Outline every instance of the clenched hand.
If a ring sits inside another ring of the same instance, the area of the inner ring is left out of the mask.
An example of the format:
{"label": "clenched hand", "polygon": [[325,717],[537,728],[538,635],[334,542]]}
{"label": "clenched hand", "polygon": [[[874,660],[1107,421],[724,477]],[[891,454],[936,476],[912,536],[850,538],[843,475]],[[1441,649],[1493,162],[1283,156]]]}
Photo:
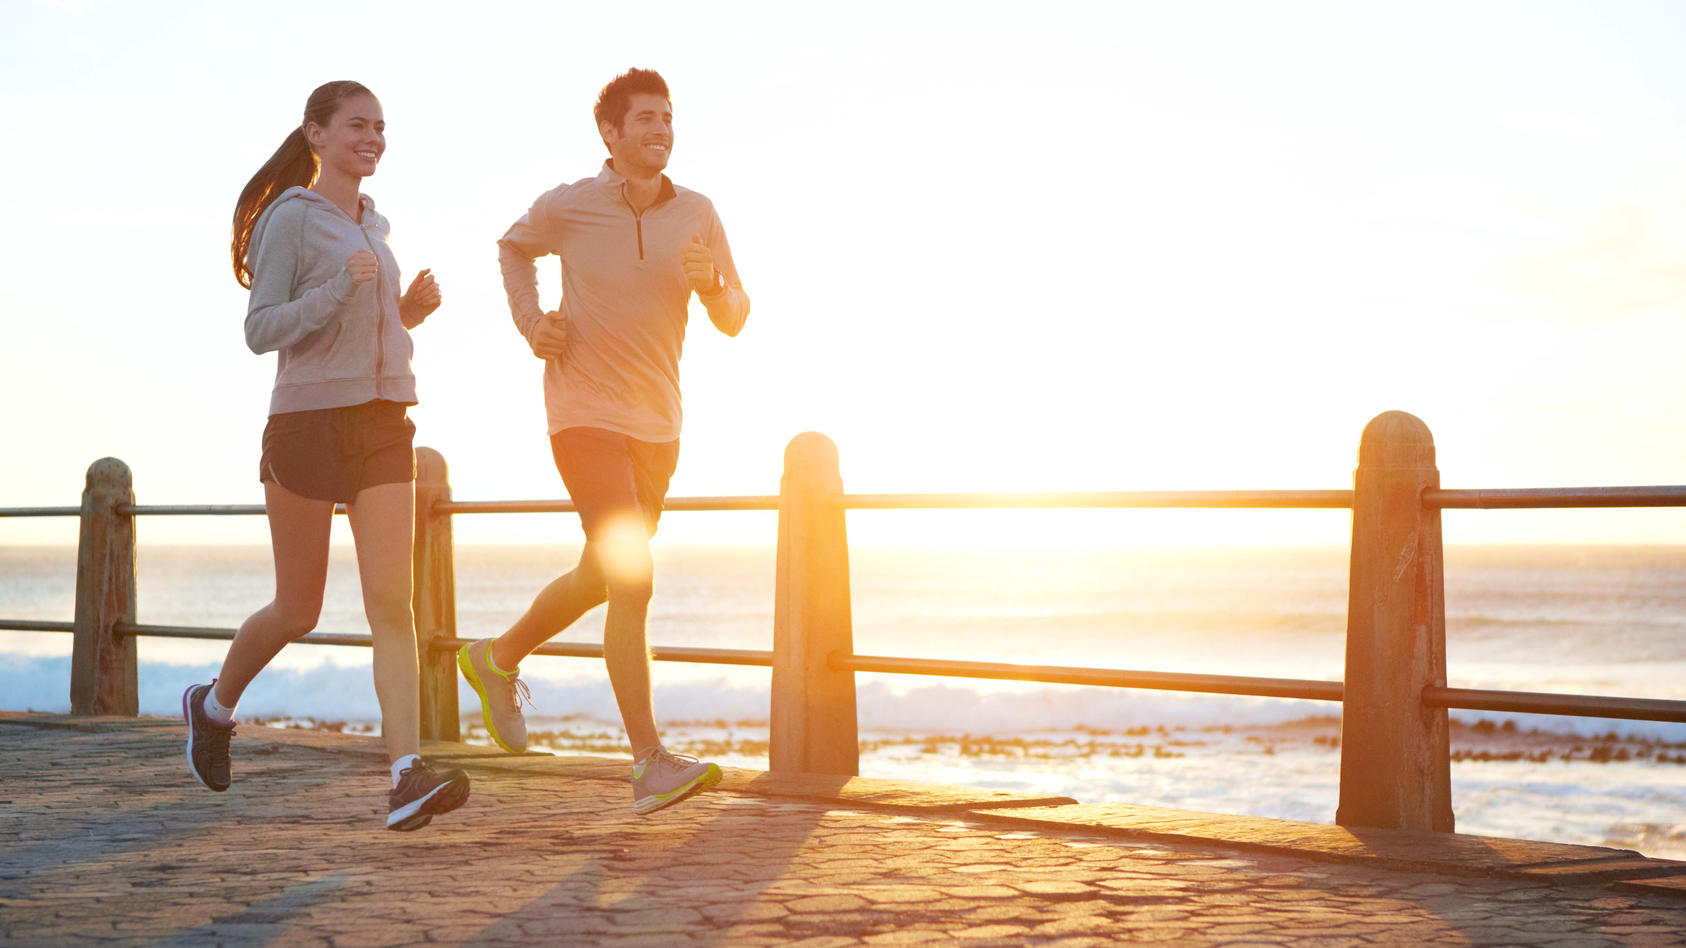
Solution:
{"label": "clenched hand", "polygon": [[535,356],[547,360],[560,358],[565,346],[567,335],[567,326],[565,317],[558,311],[552,311],[544,314],[534,331],[529,344]]}

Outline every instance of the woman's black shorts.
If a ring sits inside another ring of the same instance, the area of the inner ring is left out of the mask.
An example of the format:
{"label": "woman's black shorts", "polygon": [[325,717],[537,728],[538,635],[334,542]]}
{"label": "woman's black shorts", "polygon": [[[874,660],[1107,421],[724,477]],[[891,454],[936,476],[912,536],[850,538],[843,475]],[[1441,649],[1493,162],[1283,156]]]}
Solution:
{"label": "woman's black shorts", "polygon": [[363,488],[415,480],[416,475],[413,445],[414,429],[405,405],[380,399],[354,406],[276,414],[270,417],[263,434],[259,481],[275,483],[300,496],[325,501],[352,502]]}

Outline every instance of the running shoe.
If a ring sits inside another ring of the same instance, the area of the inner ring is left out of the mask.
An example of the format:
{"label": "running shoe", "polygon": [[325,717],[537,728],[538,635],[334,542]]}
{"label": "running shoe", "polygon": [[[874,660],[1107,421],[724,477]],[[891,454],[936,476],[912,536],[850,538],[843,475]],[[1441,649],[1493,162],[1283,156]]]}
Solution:
{"label": "running shoe", "polygon": [[203,699],[215,683],[190,686],[184,693],[182,701],[183,713],[187,726],[186,757],[191,774],[205,786],[214,791],[225,791],[231,784],[230,740],[236,728],[235,724],[222,724],[210,718],[203,709]]}
{"label": "running shoe", "polygon": [[636,813],[645,815],[679,802],[697,793],[710,789],[720,782],[723,774],[717,765],[688,755],[672,754],[659,745],[634,762],[631,779]]}
{"label": "running shoe", "polygon": [[461,648],[456,660],[463,675],[480,699],[484,723],[489,735],[499,747],[510,753],[520,754],[527,749],[526,725],[521,710],[522,701],[530,702],[530,693],[526,684],[520,680],[518,668],[506,674],[493,666],[490,654],[492,639],[483,639]]}
{"label": "running shoe", "polygon": [[389,830],[405,831],[419,829],[427,825],[433,816],[448,812],[460,806],[468,799],[470,787],[469,777],[462,770],[453,768],[435,771],[424,762],[418,762],[400,772],[398,784],[389,793],[389,813],[385,824]]}

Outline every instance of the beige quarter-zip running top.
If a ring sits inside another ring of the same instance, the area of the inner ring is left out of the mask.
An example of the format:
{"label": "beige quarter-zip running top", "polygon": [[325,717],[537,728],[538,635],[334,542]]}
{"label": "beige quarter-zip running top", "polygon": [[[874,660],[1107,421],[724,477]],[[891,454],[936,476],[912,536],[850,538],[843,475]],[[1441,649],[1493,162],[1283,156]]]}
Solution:
{"label": "beige quarter-zip running top", "polygon": [[695,234],[707,244],[726,288],[701,299],[714,326],[731,337],[743,328],[751,305],[734,265],[724,229],[712,203],[700,193],[674,186],[664,174],[657,202],[638,213],[626,198],[625,180],[608,161],[597,175],[543,193],[498,242],[500,264],[514,323],[529,341],[545,313],[538,300],[536,259],[553,253],[560,259],[562,282],[561,312],[568,326],[563,356],[545,362],[544,387],[549,433],[572,427],[599,427],[651,442],[672,441],[680,436],[682,417],[678,368],[693,291],[682,267],[682,252]]}

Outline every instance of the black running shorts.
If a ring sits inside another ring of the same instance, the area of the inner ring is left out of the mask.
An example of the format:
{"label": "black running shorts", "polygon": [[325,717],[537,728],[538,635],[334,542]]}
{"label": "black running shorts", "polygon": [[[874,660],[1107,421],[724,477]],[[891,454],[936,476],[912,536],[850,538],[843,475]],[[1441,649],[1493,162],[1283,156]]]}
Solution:
{"label": "black running shorts", "polygon": [[414,429],[405,405],[381,399],[353,406],[276,414],[270,417],[263,434],[259,481],[275,483],[300,496],[325,501],[352,502],[363,488],[415,480],[416,474],[413,446]]}
{"label": "black running shorts", "polygon": [[617,432],[591,427],[566,428],[550,437],[554,460],[569,495],[577,510],[588,541],[599,539],[604,525],[616,516],[634,515],[641,518],[650,537],[655,535],[669,483],[678,461],[679,440],[651,444]]}

